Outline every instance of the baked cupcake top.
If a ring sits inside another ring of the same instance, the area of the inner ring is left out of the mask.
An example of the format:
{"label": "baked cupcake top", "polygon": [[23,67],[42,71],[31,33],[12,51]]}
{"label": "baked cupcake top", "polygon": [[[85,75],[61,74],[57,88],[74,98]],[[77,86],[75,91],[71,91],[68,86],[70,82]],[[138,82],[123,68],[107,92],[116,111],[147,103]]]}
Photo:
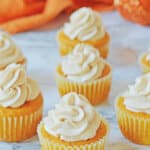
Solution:
{"label": "baked cupcake top", "polygon": [[130,85],[128,90],[129,91],[125,92],[124,97],[124,103],[127,109],[128,109],[134,112],[142,112],[150,114],[150,74],[146,74],[136,79],[136,81],[134,85]]}
{"label": "baked cupcake top", "polygon": [[38,96],[40,91],[38,86],[37,82],[27,77],[25,70],[23,66],[19,64],[9,64],[4,70],[0,71],[0,105],[4,107],[10,107],[14,108],[22,106],[25,102],[33,100]]}
{"label": "baked cupcake top", "polygon": [[80,82],[92,81],[101,77],[105,66],[104,60],[101,58],[97,49],[89,45],[81,44],[77,44],[74,48],[72,52],[67,56],[66,56],[62,62],[62,70],[65,75],[68,79],[73,81]]}
{"label": "baked cupcake top", "polygon": [[94,40],[98,40],[104,37],[105,33],[105,31],[100,18],[99,14],[94,11],[93,10],[89,8],[83,7],[74,12],[70,17],[70,21],[64,25],[64,32],[69,38],[73,40],[73,39],[77,39],[81,41]]}
{"label": "baked cupcake top", "polygon": [[0,31],[0,68],[4,68],[8,65],[12,63],[18,63],[16,62],[20,61],[24,59],[24,57],[20,49],[16,46],[15,42],[11,39],[10,35],[2,31]]}
{"label": "baked cupcake top", "polygon": [[89,104],[88,100],[84,97],[75,93],[69,93],[62,97],[60,102],[56,105],[54,110],[49,111],[48,116],[43,121],[45,130],[50,134],[59,138],[62,140],[72,142],[76,141],[87,140],[96,136],[96,133],[101,124],[101,118],[100,116],[93,107]]}

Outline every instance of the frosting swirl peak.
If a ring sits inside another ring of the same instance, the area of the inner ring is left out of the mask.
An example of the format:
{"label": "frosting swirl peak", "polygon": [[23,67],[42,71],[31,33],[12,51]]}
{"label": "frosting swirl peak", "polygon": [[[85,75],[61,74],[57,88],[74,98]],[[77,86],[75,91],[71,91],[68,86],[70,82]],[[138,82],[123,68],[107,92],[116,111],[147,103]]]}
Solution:
{"label": "frosting swirl peak", "polygon": [[91,81],[97,79],[102,75],[103,71],[105,65],[102,58],[100,58],[99,53],[97,49],[89,45],[81,44],[77,44],[79,45],[76,45],[72,52],[63,60],[62,65],[62,70],[68,79],[72,80],[73,81],[82,82]]}
{"label": "frosting swirl peak", "polygon": [[75,141],[86,140],[92,138],[96,135],[96,132],[100,125],[101,121],[101,119],[99,115],[95,110],[89,103],[86,98],[80,95],[78,95],[75,93],[70,93],[62,97],[62,99],[59,104],[56,105],[54,110],[51,110],[48,115],[49,116],[44,119],[44,126],[46,131],[51,134],[65,141]]}
{"label": "frosting swirl peak", "polygon": [[2,31],[0,31],[0,68],[3,68],[12,63],[17,63],[19,61],[23,60],[24,58],[20,49],[16,46],[14,42],[8,34]]}
{"label": "frosting swirl peak", "polygon": [[64,27],[64,33],[73,40],[73,39],[77,39],[82,41],[91,40],[97,40],[103,38],[105,34],[105,31],[100,19],[99,15],[91,9],[89,8],[84,7],[82,8],[81,8],[75,12],[70,16],[70,22],[65,24]]}
{"label": "frosting swirl peak", "polygon": [[125,99],[124,103],[127,108],[132,111],[137,112],[144,112],[150,114],[150,74],[145,74],[147,75],[144,75],[136,79],[136,83],[133,85],[129,86],[129,90],[124,94]]}
{"label": "frosting swirl peak", "polygon": [[35,99],[39,94],[39,88],[36,82],[33,80],[27,77],[24,67],[18,64],[9,64],[4,70],[0,71],[0,105],[4,107],[10,107],[14,108],[22,106],[26,101],[29,101]]}
{"label": "frosting swirl peak", "polygon": [[0,88],[5,89],[13,88],[22,84],[26,81],[26,73],[24,69],[25,68],[21,68],[20,65],[12,64],[7,67],[6,68],[4,71],[0,71]]}

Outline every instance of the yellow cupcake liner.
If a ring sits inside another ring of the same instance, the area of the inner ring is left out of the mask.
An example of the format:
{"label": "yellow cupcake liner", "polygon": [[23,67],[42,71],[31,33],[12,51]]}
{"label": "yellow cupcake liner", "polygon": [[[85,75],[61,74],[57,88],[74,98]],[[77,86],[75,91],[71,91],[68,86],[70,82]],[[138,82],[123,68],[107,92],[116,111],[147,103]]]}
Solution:
{"label": "yellow cupcake liner", "polygon": [[24,140],[29,138],[35,135],[36,133],[37,126],[40,121],[42,117],[42,105],[39,109],[34,112],[30,114],[19,115],[15,117],[16,116],[10,116],[8,115],[4,116],[0,116],[0,141],[11,142],[16,142]]}
{"label": "yellow cupcake liner", "polygon": [[147,65],[143,63],[143,58],[144,58],[146,54],[144,54],[139,57],[139,62],[141,69],[143,73],[149,73],[150,71],[150,66]]}
{"label": "yellow cupcake liner", "polygon": [[128,111],[125,111],[120,108],[116,105],[116,113],[119,126],[120,129],[122,133],[126,138],[134,143],[142,145],[150,145],[150,115],[149,118],[142,117],[134,114],[128,113]]}
{"label": "yellow cupcake liner", "polygon": [[101,57],[106,58],[107,58],[109,51],[109,43],[110,39],[108,33],[106,33],[105,37],[103,37],[107,39],[103,42],[100,42],[104,40],[104,39],[92,42],[93,41],[84,41],[74,40],[70,40],[68,37],[67,38],[61,30],[59,33],[58,31],[58,39],[57,37],[58,41],[60,54],[62,56],[64,56],[70,53],[75,46],[76,45],[80,43],[88,44],[93,46],[93,47],[97,48],[101,56]]}
{"label": "yellow cupcake liner", "polygon": [[[42,149],[43,150],[104,150],[106,138],[107,138],[107,135],[103,136],[104,137],[92,143],[80,145],[71,145],[73,146],[57,143],[55,141],[51,140],[46,137],[45,138],[42,134],[41,128],[42,130],[43,122],[41,122],[38,127],[38,131],[37,129],[39,139]],[[108,133],[109,131],[109,127],[107,123],[108,122],[105,122],[108,127]]]}
{"label": "yellow cupcake liner", "polygon": [[[58,88],[58,90],[61,96],[62,96],[70,92],[75,92],[79,94],[84,95],[89,101],[92,105],[96,105],[101,103],[105,101],[106,101],[109,95],[111,86],[112,78],[112,73],[110,69],[110,71],[106,76],[102,77],[101,78],[94,81],[87,82],[83,83],[79,83],[77,82],[71,81],[62,75],[60,74],[58,70],[59,70],[61,66],[59,66],[57,67],[56,80],[56,84]],[[110,68],[111,68],[109,64],[107,64]]]}

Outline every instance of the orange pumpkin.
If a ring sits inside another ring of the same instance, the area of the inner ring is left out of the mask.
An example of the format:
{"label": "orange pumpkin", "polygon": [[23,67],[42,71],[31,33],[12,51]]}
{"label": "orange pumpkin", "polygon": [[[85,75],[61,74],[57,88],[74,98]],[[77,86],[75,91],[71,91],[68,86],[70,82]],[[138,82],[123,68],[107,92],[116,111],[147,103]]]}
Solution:
{"label": "orange pumpkin", "polygon": [[150,25],[150,0],[115,0],[115,5],[117,9],[123,17],[130,21],[132,21],[138,23],[142,25]]}

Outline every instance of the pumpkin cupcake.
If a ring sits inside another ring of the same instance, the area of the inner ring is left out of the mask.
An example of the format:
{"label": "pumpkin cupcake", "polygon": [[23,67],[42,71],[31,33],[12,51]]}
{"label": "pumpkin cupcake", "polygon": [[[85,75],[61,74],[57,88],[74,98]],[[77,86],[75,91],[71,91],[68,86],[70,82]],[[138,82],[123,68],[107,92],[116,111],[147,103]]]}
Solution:
{"label": "pumpkin cupcake", "polygon": [[93,47],[89,45],[81,44],[77,44],[71,53],[63,59],[62,64],[58,65],[56,71],[56,82],[60,95],[65,95],[66,93],[73,92],[83,95],[89,99],[90,103],[94,105],[99,104],[106,100],[109,94],[110,89],[111,85],[112,75],[111,66],[102,58],[100,56],[96,48]]}
{"label": "pumpkin cupcake", "polygon": [[15,63],[23,65],[25,68],[26,64],[26,59],[23,55],[21,51],[17,46],[14,41],[13,41],[11,37],[8,33],[1,31],[0,32],[0,70],[4,69],[6,66],[12,63]]}
{"label": "pumpkin cupcake", "polygon": [[31,137],[35,135],[36,133],[37,124],[40,122],[42,115],[43,99],[36,81],[32,80],[32,79],[27,77],[26,74],[25,70],[22,65],[18,64],[9,64],[4,70],[0,71],[0,141],[12,142],[16,142],[24,140]]}
{"label": "pumpkin cupcake", "polygon": [[48,116],[49,117],[44,118],[41,122],[38,127],[38,134],[42,148],[42,150],[59,150],[57,149],[66,150],[88,150],[86,149],[93,150],[104,150],[105,144],[105,140],[108,133],[108,124],[88,102],[88,100],[84,97],[75,93],[69,93],[64,96],[61,99],[60,103],[56,105],[54,110],[49,111]]}
{"label": "pumpkin cupcake", "polygon": [[140,56],[139,62],[142,70],[145,74],[146,73],[150,72],[150,51],[147,52]]}
{"label": "pumpkin cupcake", "polygon": [[70,21],[69,23],[65,23],[64,28],[59,31],[58,34],[58,44],[59,42],[60,55],[64,56],[71,52],[75,45],[79,43],[83,43],[92,45],[93,47],[97,48],[103,58],[107,58],[109,49],[109,39],[110,41],[109,35],[105,30],[100,19],[99,14],[95,12],[92,9],[84,7],[82,8],[81,8],[75,12],[70,16]]}
{"label": "pumpkin cupcake", "polygon": [[136,83],[133,85],[129,86],[129,90],[117,98],[116,105],[116,112],[119,126],[123,135],[128,139],[133,142],[139,144],[146,145],[150,145],[150,74],[146,74],[136,79]]}

